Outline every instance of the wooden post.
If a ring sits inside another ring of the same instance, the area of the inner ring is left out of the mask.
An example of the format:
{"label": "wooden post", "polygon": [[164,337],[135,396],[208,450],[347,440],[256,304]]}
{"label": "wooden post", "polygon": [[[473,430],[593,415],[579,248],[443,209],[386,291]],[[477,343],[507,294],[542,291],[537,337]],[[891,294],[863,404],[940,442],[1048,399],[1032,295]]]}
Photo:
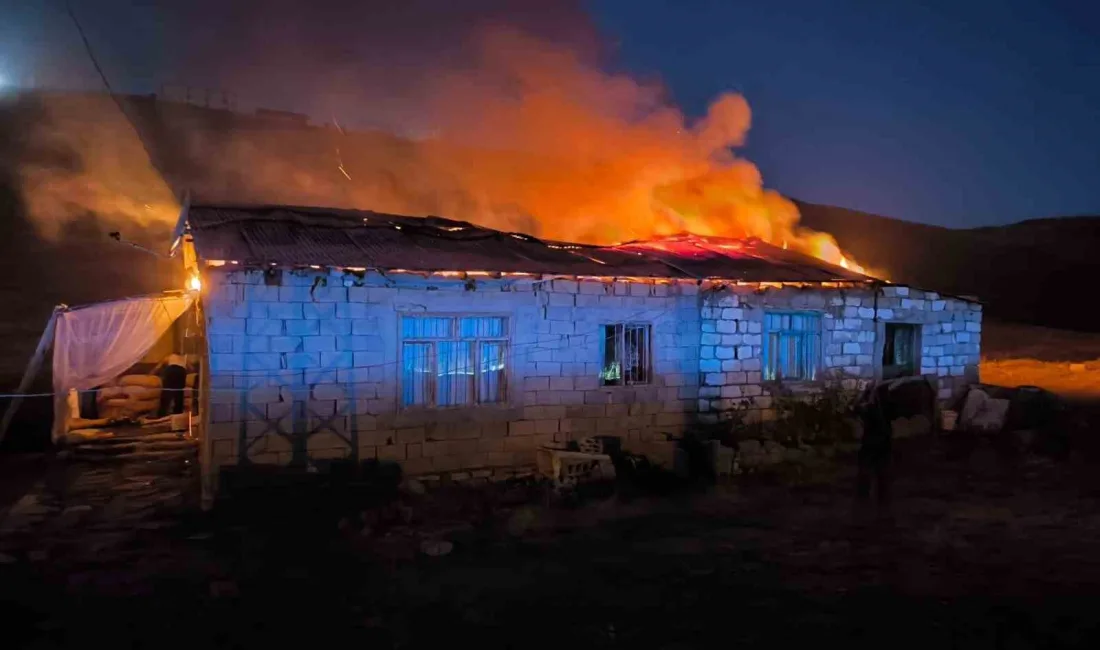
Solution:
{"label": "wooden post", "polygon": [[22,403],[24,395],[39,372],[46,354],[52,346],[56,321],[59,313],[67,308],[63,306],[57,306],[51,314],[35,351],[29,362],[15,396],[9,404],[0,423],[0,442],[1,444],[16,412]]}

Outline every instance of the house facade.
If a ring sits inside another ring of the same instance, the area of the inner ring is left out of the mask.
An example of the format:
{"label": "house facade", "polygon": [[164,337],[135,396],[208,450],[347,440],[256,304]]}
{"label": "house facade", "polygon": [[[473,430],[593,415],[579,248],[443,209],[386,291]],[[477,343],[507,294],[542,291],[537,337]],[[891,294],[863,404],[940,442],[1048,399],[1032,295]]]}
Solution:
{"label": "house facade", "polygon": [[750,418],[768,419],[773,413],[769,385],[777,380],[810,388],[832,378],[850,383],[908,374],[934,378],[941,400],[950,400],[977,378],[982,308],[974,301],[886,283],[761,243],[685,237],[605,248],[550,242],[441,219],[418,219],[371,213],[278,208],[191,207],[183,237],[193,272],[201,275],[208,355],[204,445],[211,468],[250,463],[298,465],[325,458],[374,458],[399,462],[408,474],[505,472],[532,464],[537,447],[595,435],[620,437],[625,447],[664,462],[673,454],[668,438],[745,408]]}

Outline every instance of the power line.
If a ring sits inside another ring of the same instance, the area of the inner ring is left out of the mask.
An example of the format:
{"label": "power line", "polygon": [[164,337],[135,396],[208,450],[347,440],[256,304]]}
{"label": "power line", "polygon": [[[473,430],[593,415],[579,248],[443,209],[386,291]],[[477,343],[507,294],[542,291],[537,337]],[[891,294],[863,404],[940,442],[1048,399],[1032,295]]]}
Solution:
{"label": "power line", "polygon": [[153,155],[136,122],[129,113],[121,99],[116,94],[104,70],[97,59],[93,48],[73,8],[70,0],[65,0],[65,7],[82,41],[87,54],[109,95],[135,133],[151,165],[153,165]]}

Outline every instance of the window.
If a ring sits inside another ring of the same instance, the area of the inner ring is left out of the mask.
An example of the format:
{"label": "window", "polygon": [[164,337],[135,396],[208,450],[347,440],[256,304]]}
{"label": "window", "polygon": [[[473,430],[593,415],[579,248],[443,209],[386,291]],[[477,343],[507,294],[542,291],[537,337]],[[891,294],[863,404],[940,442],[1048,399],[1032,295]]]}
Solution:
{"label": "window", "polygon": [[412,316],[401,316],[402,349],[401,398],[403,406],[436,406],[443,407],[504,402],[506,395],[506,365],[508,338],[508,320],[504,317]]}
{"label": "window", "polygon": [[765,380],[815,380],[817,376],[821,347],[821,316],[813,313],[765,313],[763,346],[764,376]]}
{"label": "window", "polygon": [[910,324],[888,323],[885,326],[885,337],[882,357],[883,379],[890,379],[907,376],[912,376],[918,373],[917,334],[917,327]]}
{"label": "window", "polygon": [[647,384],[651,381],[651,325],[615,324],[603,326],[603,335],[601,339],[601,348],[602,368],[600,374],[601,385],[608,386]]}

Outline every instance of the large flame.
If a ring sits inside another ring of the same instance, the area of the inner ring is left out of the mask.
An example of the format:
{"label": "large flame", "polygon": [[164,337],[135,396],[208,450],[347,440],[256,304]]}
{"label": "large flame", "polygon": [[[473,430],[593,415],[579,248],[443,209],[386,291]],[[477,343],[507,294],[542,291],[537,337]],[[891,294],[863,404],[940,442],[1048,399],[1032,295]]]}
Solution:
{"label": "large flame", "polygon": [[[797,206],[764,185],[757,167],[733,153],[744,141],[751,123],[749,104],[738,94],[723,94],[714,100],[703,117],[693,121],[665,99],[662,88],[619,74],[610,74],[571,49],[507,28],[494,28],[479,34],[476,63],[458,68],[442,66],[423,76],[423,87],[407,97],[410,128],[423,136],[407,139],[340,128],[244,128],[231,131],[204,123],[201,114],[165,104],[155,111],[172,135],[159,163],[174,167],[176,184],[208,202],[288,204],[348,207],[415,215],[436,214],[549,238],[600,244],[653,238],[682,232],[733,238],[756,238],[861,271],[829,235],[800,228]],[[80,163],[69,170],[44,169],[24,174],[25,199],[44,231],[59,232],[65,220],[84,218],[89,211],[112,220],[147,221],[155,214],[166,228],[174,218],[171,193],[163,190],[151,199],[144,187],[164,187],[159,181],[134,185],[131,179],[149,177],[150,165],[136,137],[92,138],[99,131],[93,111],[84,108],[55,115],[53,129],[63,135]],[[361,120],[369,119],[371,106],[359,106]],[[113,104],[103,97],[103,110],[118,113]]]}

